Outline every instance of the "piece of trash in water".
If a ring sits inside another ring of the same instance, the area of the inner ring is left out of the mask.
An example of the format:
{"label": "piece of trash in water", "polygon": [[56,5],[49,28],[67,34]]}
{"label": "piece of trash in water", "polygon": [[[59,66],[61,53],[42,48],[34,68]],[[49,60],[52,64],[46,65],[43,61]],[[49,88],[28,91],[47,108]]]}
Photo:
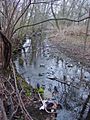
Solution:
{"label": "piece of trash in water", "polygon": [[42,100],[42,104],[44,104],[38,109],[40,110],[44,110],[46,108],[46,104],[47,100]]}
{"label": "piece of trash in water", "polygon": [[43,64],[41,64],[40,67],[45,67],[45,65]]}
{"label": "piece of trash in water", "polygon": [[47,110],[47,112],[55,112],[57,108],[58,109],[62,109],[62,106],[58,103],[51,100],[42,100],[42,104],[44,104],[38,109],[41,110]]}

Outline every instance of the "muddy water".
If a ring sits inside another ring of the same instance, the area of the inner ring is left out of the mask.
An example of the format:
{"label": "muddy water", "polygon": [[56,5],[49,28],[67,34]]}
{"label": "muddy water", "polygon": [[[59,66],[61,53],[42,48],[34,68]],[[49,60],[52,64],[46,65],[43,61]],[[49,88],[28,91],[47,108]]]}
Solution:
{"label": "muddy water", "polygon": [[[35,58],[32,62],[32,63],[30,62],[31,56],[31,49],[26,46],[30,45],[31,41],[28,39],[24,45],[23,47],[26,47],[25,51],[22,50],[22,52],[21,56],[19,56],[15,62],[16,63],[16,67],[18,71],[27,81],[29,83],[35,88],[38,82],[40,85],[40,86],[44,87],[44,98],[50,98],[56,100],[62,104],[63,108],[63,110],[57,111],[58,113],[57,120],[76,120],[78,117],[83,104],[89,93],[90,87],[90,73],[87,72],[84,67],[82,67],[80,63],[77,63],[73,60],[67,57],[62,53],[60,53],[55,46],[51,45],[47,38],[43,44],[43,46],[41,50],[41,54],[40,55],[38,51]],[[23,61],[23,65],[20,65],[19,62],[19,58],[21,57]],[[53,95],[52,94],[54,91],[55,93],[55,87],[57,88],[58,92]]]}

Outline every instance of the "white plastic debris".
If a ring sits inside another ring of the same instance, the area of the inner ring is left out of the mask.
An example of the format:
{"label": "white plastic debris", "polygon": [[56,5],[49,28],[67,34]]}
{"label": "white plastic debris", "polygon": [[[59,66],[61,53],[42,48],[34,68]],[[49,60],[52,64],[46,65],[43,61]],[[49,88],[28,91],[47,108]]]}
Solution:
{"label": "white plastic debris", "polygon": [[42,104],[44,104],[38,109],[40,110],[44,110],[45,109],[47,105],[46,104],[47,100],[42,100]]}

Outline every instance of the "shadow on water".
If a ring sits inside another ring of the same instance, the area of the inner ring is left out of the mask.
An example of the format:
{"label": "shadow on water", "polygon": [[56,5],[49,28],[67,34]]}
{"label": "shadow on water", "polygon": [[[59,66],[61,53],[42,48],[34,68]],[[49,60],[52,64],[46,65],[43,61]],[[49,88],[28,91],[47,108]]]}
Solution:
{"label": "shadow on water", "polygon": [[[63,108],[63,110],[58,112],[57,120],[66,120],[67,117],[67,120],[77,119],[78,115],[82,108],[82,106],[89,93],[90,87],[90,75],[83,66],[83,69],[80,63],[77,63],[73,60],[65,56],[64,54],[57,50],[57,48],[49,43],[48,39],[46,39],[41,43],[36,43],[39,45],[37,46],[35,42],[35,44],[29,39],[27,39],[26,43],[22,46],[26,48],[24,49],[26,50],[22,50],[22,53],[20,57],[19,56],[15,62],[16,66],[16,67],[18,71],[27,81],[30,84],[34,87],[36,87],[37,83],[41,84],[39,85],[45,88],[44,93],[44,98],[50,98],[56,100],[62,104]],[[27,46],[33,46],[31,47],[26,47]],[[40,48],[38,47],[40,44]],[[67,116],[66,118],[64,117]],[[57,92],[56,90],[57,88]]]}

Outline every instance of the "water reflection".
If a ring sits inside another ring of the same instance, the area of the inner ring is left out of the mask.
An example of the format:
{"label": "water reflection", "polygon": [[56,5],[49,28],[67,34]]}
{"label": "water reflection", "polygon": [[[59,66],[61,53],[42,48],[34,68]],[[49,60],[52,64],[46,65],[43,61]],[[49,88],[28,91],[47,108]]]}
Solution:
{"label": "water reflection", "polygon": [[[90,88],[90,84],[86,84],[89,83],[90,83],[90,75],[86,70],[71,59],[67,57],[62,53],[61,53],[46,40],[45,40],[42,45],[39,52],[40,52],[40,57],[39,54],[37,58],[36,55],[34,60],[32,60],[32,64],[29,64],[31,59],[32,59],[32,53],[28,52],[29,50],[30,52],[30,48],[26,47],[25,51],[22,51],[22,56],[24,63],[22,67],[19,63],[19,57],[16,62],[15,60],[17,70],[20,74],[24,73],[23,76],[33,87],[36,87],[37,83],[38,83],[45,88],[45,92],[44,97],[47,98],[57,99],[59,102],[63,104],[64,108],[68,110],[68,109],[74,112],[74,109],[78,107],[79,111],[80,110],[79,108],[87,96],[88,96]],[[30,44],[30,41],[24,44],[25,47],[25,44]],[[55,93],[55,89],[57,89],[57,93]],[[35,50],[35,54],[37,55],[37,53]]]}

